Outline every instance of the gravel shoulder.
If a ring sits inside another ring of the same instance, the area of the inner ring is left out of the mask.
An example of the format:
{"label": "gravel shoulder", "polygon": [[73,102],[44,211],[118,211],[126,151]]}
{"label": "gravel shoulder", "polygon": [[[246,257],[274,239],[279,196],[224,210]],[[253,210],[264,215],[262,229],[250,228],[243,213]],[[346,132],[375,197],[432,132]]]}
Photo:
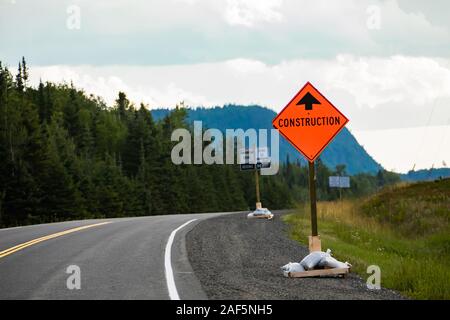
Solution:
{"label": "gravel shoulder", "polygon": [[299,261],[308,254],[308,249],[288,238],[288,227],[280,218],[285,213],[275,212],[275,219],[271,221],[255,219],[247,219],[245,214],[240,213],[208,219],[201,222],[186,235],[186,247],[190,263],[204,290],[209,299],[288,299],[292,300],[321,299],[404,299],[401,295],[393,291],[385,289],[377,290],[368,290],[363,279],[353,273],[344,278],[285,278],[279,268],[289,262]]}

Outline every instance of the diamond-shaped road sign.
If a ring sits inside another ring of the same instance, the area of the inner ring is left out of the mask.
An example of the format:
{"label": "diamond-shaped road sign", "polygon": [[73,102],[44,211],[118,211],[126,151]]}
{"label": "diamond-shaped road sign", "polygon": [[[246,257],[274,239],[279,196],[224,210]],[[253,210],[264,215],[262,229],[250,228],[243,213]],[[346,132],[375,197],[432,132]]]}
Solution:
{"label": "diamond-shaped road sign", "polygon": [[308,81],[304,86],[275,118],[272,123],[275,128],[299,151],[312,163],[349,120]]}

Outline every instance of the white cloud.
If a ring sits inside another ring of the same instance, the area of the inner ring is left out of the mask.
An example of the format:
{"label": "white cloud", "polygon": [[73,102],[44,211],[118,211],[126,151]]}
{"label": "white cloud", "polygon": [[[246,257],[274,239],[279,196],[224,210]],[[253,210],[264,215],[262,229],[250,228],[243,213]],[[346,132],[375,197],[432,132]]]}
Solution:
{"label": "white cloud", "polygon": [[263,73],[268,70],[268,69],[267,65],[262,62],[257,60],[246,59],[238,58],[240,59],[236,59],[230,60],[225,62],[226,65],[238,74]]}
{"label": "white cloud", "polygon": [[278,22],[282,20],[282,14],[278,10],[282,4],[282,0],[227,0],[227,6],[225,10],[224,19],[231,25],[242,25],[247,27],[251,27],[260,22]]}
{"label": "white cloud", "polygon": [[[180,87],[173,81],[168,81],[154,86],[140,78],[134,78],[137,73],[141,77],[145,77],[145,73],[150,68],[130,67],[120,67],[114,66],[97,68],[90,66],[50,66],[48,67],[35,67],[32,69],[31,82],[37,84],[39,80],[57,82],[73,83],[77,88],[83,89],[88,94],[93,94],[102,98],[111,106],[117,97],[119,91],[125,92],[132,102],[136,105],[142,102],[151,106],[160,106],[173,107],[182,100],[185,100],[200,105],[215,105],[220,103],[213,100],[209,100],[203,95],[199,93],[194,93]],[[130,77],[122,77],[123,73],[133,76]]]}
{"label": "white cloud", "polygon": [[450,97],[450,60],[440,62],[432,58],[396,56],[385,58],[359,58],[347,55],[341,55],[337,57],[336,64],[330,71],[328,78],[331,85],[336,88],[340,88],[348,92],[355,97],[357,106],[374,108],[385,103],[408,103],[416,105],[424,105],[432,103],[439,97]]}
{"label": "white cloud", "polygon": [[382,130],[364,131],[352,131],[357,139],[374,158],[374,159],[382,164],[386,169],[395,171],[401,173],[405,173],[414,168],[417,170],[422,169],[443,167],[450,164],[450,121],[447,126],[436,126]]}
{"label": "white cloud", "polygon": [[400,41],[405,44],[412,45],[419,39],[424,45],[428,45],[444,40],[449,41],[449,31],[447,27],[433,24],[423,13],[419,11],[407,12],[399,6],[398,0],[389,0],[381,3],[382,27],[387,33],[385,35],[387,40],[393,41]]}
{"label": "white cloud", "polygon": [[[363,119],[368,112],[376,112],[389,106],[390,114],[395,118],[400,113],[422,110],[428,115],[434,105],[440,110],[450,98],[450,60],[417,57],[395,56],[386,58],[364,57],[357,57],[349,55],[340,55],[333,59],[322,59],[318,60],[300,59],[287,61],[274,65],[269,65],[257,60],[239,58],[222,62],[187,65],[161,66],[62,66],[36,67],[32,68],[32,79],[36,83],[40,78],[53,81],[70,80],[87,91],[103,96],[107,102],[112,103],[119,90],[125,91],[136,102],[144,101],[155,107],[163,106],[170,107],[177,101],[184,99],[191,105],[204,105],[209,106],[231,102],[246,104],[256,103],[269,106],[276,110],[280,110],[306,81],[310,81],[323,91],[336,105],[341,107],[355,120],[354,128],[368,128],[367,121],[374,121],[373,114],[370,119]],[[401,127],[418,126],[413,122],[404,122]],[[379,129],[387,127],[380,124]],[[450,110],[447,114],[450,118]]]}

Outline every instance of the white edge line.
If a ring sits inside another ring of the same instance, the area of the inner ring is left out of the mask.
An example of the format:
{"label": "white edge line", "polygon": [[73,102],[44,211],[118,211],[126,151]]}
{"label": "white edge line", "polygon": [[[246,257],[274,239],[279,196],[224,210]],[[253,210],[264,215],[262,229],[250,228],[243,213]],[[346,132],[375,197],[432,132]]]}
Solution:
{"label": "white edge line", "polygon": [[169,293],[170,300],[180,300],[180,299],[175,283],[171,261],[171,256],[172,246],[176,233],[190,223],[198,219],[193,219],[188,221],[172,231],[167,242],[165,249],[165,273],[167,285]]}

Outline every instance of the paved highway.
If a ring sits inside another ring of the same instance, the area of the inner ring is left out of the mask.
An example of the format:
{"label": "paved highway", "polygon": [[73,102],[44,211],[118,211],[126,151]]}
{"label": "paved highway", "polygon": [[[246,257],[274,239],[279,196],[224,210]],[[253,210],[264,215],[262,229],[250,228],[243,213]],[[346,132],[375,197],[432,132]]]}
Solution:
{"label": "paved highway", "polygon": [[[47,224],[0,230],[0,299],[168,299],[172,298],[191,299],[206,299],[206,296],[192,270],[187,258],[185,244],[185,234],[202,220],[226,213],[174,215],[128,218],[78,221]],[[78,266],[80,270],[81,288],[69,290],[67,286],[67,280],[71,275],[66,272],[70,265]]]}

